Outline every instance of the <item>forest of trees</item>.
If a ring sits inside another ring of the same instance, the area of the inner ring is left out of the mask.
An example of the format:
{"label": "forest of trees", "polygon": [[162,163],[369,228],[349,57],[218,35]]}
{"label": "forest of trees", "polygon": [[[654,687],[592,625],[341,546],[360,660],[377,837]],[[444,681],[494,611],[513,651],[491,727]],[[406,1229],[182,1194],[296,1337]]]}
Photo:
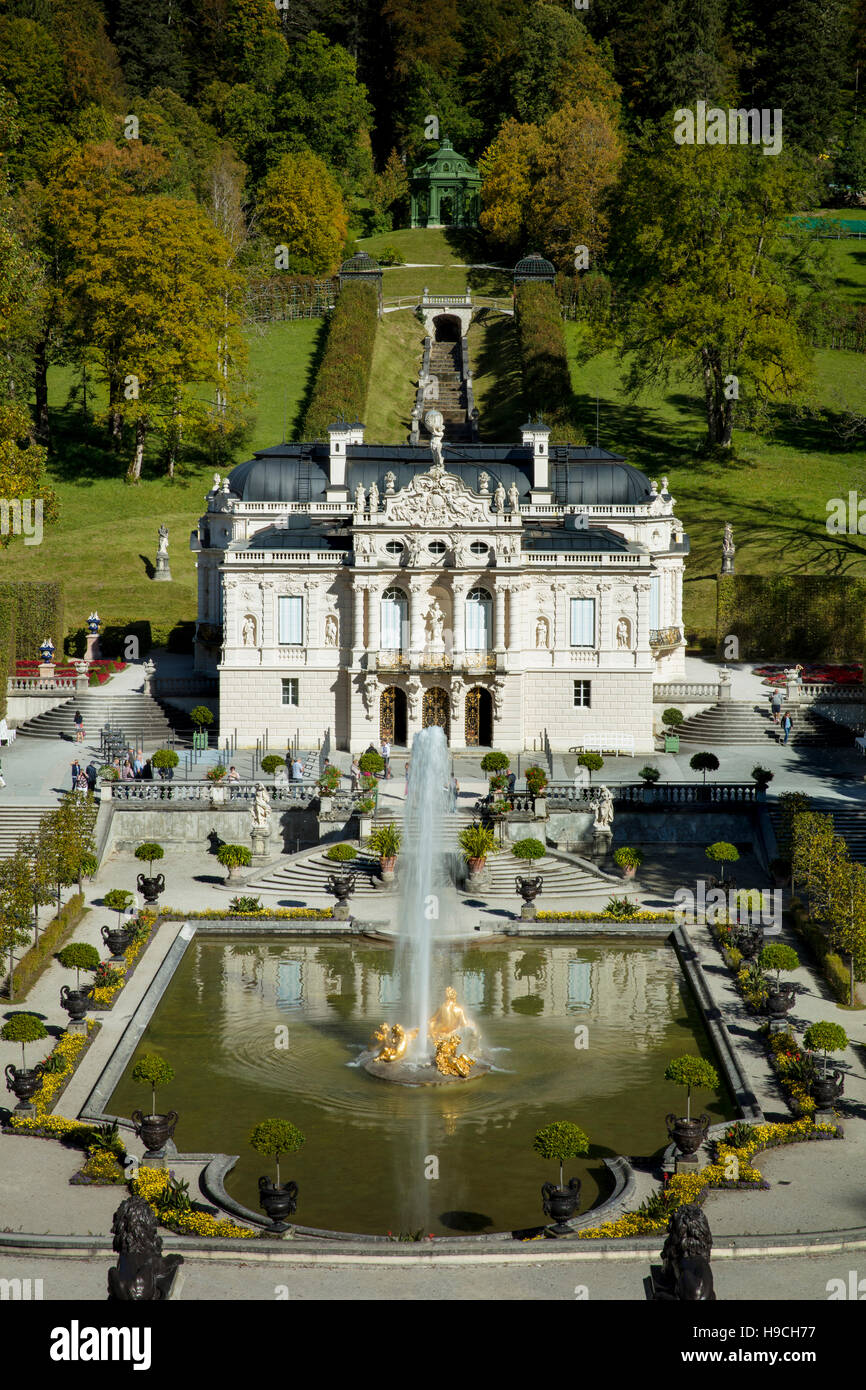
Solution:
{"label": "forest of trees", "polygon": [[[408,174],[426,154],[425,119],[432,112],[457,147],[478,163],[484,177],[482,231],[492,254],[507,259],[536,245],[567,270],[577,242],[590,247],[593,271],[606,270],[633,311],[631,343],[646,370],[659,369],[664,322],[682,321],[683,301],[702,292],[708,311],[729,252],[741,275],[761,283],[761,331],[749,333],[731,307],[714,362],[694,340],[678,342],[706,387],[711,439],[728,433],[720,382],[737,365],[769,393],[797,380],[803,364],[790,310],[791,253],[772,233],[771,221],[823,202],[842,202],[866,187],[866,111],[858,94],[866,47],[866,0],[666,0],[651,8],[635,0],[595,0],[582,12],[565,0],[39,0],[0,0],[0,338],[6,366],[0,377],[0,487],[6,496],[50,496],[41,474],[51,444],[46,372],[56,364],[104,386],[109,404],[101,422],[130,481],[139,478],[147,440],[158,435],[168,473],[191,440],[217,462],[229,456],[250,421],[243,328],[243,287],[254,274],[330,275],[358,236],[406,225]],[[784,116],[784,153],[762,160],[760,149],[714,151],[712,160],[674,159],[669,133],[671,111],[701,98],[724,105],[780,107]],[[671,258],[653,235],[676,223],[685,246],[703,246],[702,209],[723,204],[724,250],[708,257],[709,272],[670,293]],[[768,231],[757,259],[748,254],[756,228]]]}

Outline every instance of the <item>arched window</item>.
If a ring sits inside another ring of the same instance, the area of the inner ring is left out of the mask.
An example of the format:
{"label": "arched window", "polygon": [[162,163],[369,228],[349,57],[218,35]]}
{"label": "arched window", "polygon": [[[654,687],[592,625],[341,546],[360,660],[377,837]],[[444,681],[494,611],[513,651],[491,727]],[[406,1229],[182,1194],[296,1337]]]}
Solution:
{"label": "arched window", "polygon": [[386,590],[382,597],[380,605],[380,645],[383,650],[392,651],[403,651],[403,636],[408,620],[408,601],[405,593],[401,589],[394,587]]}
{"label": "arched window", "polygon": [[481,587],[471,590],[467,597],[465,612],[465,642],[467,651],[486,651],[492,648],[492,599],[490,593]]}

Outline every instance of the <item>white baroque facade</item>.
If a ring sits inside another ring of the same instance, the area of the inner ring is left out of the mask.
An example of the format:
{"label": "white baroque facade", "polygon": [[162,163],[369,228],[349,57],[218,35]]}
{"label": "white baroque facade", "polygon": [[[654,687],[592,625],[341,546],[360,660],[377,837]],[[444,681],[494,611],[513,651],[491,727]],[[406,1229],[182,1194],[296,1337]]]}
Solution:
{"label": "white baroque facade", "polygon": [[466,444],[383,446],[365,444],[362,425],[332,425],[328,444],[283,444],[262,452],[215,483],[191,546],[198,556],[197,669],[220,676],[220,735],[250,746],[267,730],[272,749],[299,733],[302,746],[313,746],[329,729],[336,747],[358,752],[386,735],[399,747],[429,722],[442,724],[453,748],[494,745],[507,749],[594,747],[652,752],[653,684],[683,678],[682,579],[688,544],[668,491],[616,456],[599,449],[550,445],[548,427],[529,422],[518,445]]}

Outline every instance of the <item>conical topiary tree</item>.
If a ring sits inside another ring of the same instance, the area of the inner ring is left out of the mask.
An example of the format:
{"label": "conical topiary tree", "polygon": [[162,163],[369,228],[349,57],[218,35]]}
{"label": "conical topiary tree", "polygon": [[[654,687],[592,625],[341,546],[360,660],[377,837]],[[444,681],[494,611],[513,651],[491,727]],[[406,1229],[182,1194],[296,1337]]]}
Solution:
{"label": "conical topiary tree", "polygon": [[822,1077],[826,1079],[827,1071],[827,1058],[830,1053],[844,1050],[849,1044],[848,1035],[841,1025],[829,1021],[821,1020],[811,1025],[804,1033],[804,1041],[807,1047],[812,1051],[820,1050],[823,1054],[823,1064]]}
{"label": "conical topiary tree", "polygon": [[297,1152],[305,1141],[305,1137],[297,1127],[287,1120],[273,1118],[261,1122],[254,1127],[249,1136],[249,1142],[252,1148],[261,1155],[274,1158],[276,1162],[276,1186],[280,1188],[280,1157],[284,1154]]}
{"label": "conical topiary tree", "polygon": [[589,1138],[577,1125],[571,1122],[559,1121],[551,1124],[536,1132],[533,1141],[533,1149],[544,1159],[558,1162],[560,1179],[559,1184],[560,1189],[564,1188],[563,1165],[565,1161],[586,1153],[589,1147]]}
{"label": "conical topiary tree", "polygon": [[26,1070],[25,1044],[31,1042],[42,1040],[48,1037],[47,1031],[41,1019],[32,1013],[20,1012],[12,1015],[0,1030],[0,1038],[8,1042],[19,1042],[22,1048],[22,1070]]}
{"label": "conical topiary tree", "polygon": [[76,990],[80,990],[80,971],[83,969],[88,971],[97,969],[100,963],[100,955],[96,948],[88,943],[76,942],[63,947],[57,954],[58,961],[64,968],[76,970]]}
{"label": "conical topiary tree", "polygon": [[719,1086],[719,1077],[717,1071],[707,1060],[694,1055],[686,1055],[669,1061],[663,1078],[687,1089],[687,1121],[690,1121],[690,1100],[692,1088],[708,1090],[717,1090]]}

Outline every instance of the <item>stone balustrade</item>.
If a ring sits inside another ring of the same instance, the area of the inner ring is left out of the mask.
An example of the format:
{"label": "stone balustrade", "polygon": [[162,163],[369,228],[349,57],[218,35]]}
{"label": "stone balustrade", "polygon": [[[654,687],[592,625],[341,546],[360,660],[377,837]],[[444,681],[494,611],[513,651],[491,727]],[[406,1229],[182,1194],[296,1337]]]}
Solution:
{"label": "stone balustrade", "polygon": [[718,702],[720,698],[720,684],[716,682],[671,682],[655,684],[653,688],[653,699],[656,703],[705,701]]}
{"label": "stone balustrade", "polygon": [[[155,803],[170,803],[196,805],[210,805],[215,796],[222,804],[253,803],[259,781],[247,781],[214,783],[206,780],[187,781],[174,779],[170,781],[107,781],[101,783],[103,795],[109,797],[120,805],[134,806]],[[284,807],[307,807],[319,795],[315,782],[296,782],[274,783],[262,778],[268,790],[272,804]]]}
{"label": "stone balustrade", "polygon": [[[7,680],[7,694],[49,694],[55,691],[66,693],[73,692],[77,689],[77,677],[62,677],[44,678],[37,676],[9,676]],[[87,676],[85,672],[84,681],[86,685]]]}

